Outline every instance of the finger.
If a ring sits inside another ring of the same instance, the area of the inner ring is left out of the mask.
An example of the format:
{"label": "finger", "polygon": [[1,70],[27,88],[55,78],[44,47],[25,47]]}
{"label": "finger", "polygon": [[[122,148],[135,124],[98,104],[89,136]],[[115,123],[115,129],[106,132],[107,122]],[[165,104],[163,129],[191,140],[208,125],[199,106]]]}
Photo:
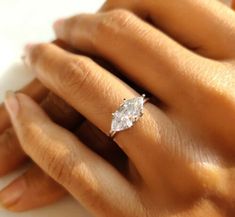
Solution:
{"label": "finger", "polygon": [[[32,46],[27,56],[31,64],[32,69],[37,72],[37,77],[49,88],[69,103],[73,107],[83,115],[107,135],[109,134],[112,116],[111,114],[117,109],[124,98],[129,99],[139,95],[135,91],[116,77],[96,64],[90,59],[84,56],[79,56],[70,54],[53,45],[46,44]],[[152,149],[158,143],[157,138],[151,135],[155,135],[157,129],[154,127],[161,128],[168,124],[166,116],[156,107],[149,103],[145,107],[145,114],[134,127],[119,134],[115,138],[115,140],[124,152],[137,164],[141,166],[145,154],[152,153],[147,148]],[[148,147],[143,148],[143,144],[148,144]],[[53,62],[49,60],[53,57]],[[155,120],[159,120],[156,124]]]}
{"label": "finger", "polygon": [[[48,92],[47,90],[39,81],[35,79],[29,84],[21,90],[18,92],[21,92],[31,97],[37,101],[38,102],[42,101],[47,94]],[[6,128],[10,126],[10,122],[8,116],[6,112],[3,104],[1,104],[0,107],[0,121],[1,119],[0,128],[0,133],[4,131]],[[71,52],[74,52],[74,49],[71,47],[58,40],[54,40],[53,43],[62,48]],[[25,61],[25,58],[22,60]]]}
{"label": "finger", "polygon": [[[57,201],[66,193],[64,189],[41,170],[37,166],[33,165],[27,172],[22,175],[8,185],[0,191],[0,204],[3,204],[4,207],[13,211],[25,211],[30,210],[34,208],[42,207]],[[126,167],[127,163],[126,159],[124,155],[103,133],[96,128],[89,122],[85,121],[79,127],[76,131],[76,135],[78,135],[84,143],[98,154],[108,161],[124,174],[126,174]]]}
{"label": "finger", "polygon": [[[110,1],[112,0],[106,2],[101,11],[111,10],[117,8],[125,8],[133,11],[139,15],[155,24],[159,28],[182,44],[183,44],[201,54],[205,56],[217,59],[221,58],[221,59],[234,57],[234,50],[233,46],[234,42],[234,37],[233,30],[235,26],[235,14],[224,4],[218,1],[210,0],[188,1],[189,0],[173,1],[169,0],[165,1],[157,1],[153,0],[141,1],[133,1],[135,0],[127,1],[123,0],[119,1]],[[230,45],[231,42],[232,48]]]}
{"label": "finger", "polygon": [[26,155],[20,146],[19,143],[18,139],[13,128],[9,128],[2,134],[0,136],[0,176],[3,176],[21,166],[26,160],[27,159]]}
{"label": "finger", "polygon": [[128,171],[127,164],[128,166],[128,160],[126,156],[122,150],[115,144],[113,140],[108,137],[101,131],[88,121],[84,121],[75,132],[78,136],[81,141],[85,144],[92,150],[99,155],[109,162],[122,173],[122,174],[127,175]]}
{"label": "finger", "polygon": [[[20,91],[18,91],[26,94],[30,96],[35,99],[35,100],[39,102],[47,95],[48,91],[38,80],[33,80],[32,82],[25,87]],[[0,121],[1,119],[0,126],[0,133],[1,133],[5,130],[10,126],[10,121],[4,106],[2,103],[0,106]]]}
{"label": "finger", "polygon": [[[102,56],[109,60],[124,72],[125,74],[158,98],[171,105],[175,103],[178,104],[180,99],[184,100],[188,92],[185,87],[189,82],[192,87],[193,78],[198,78],[200,74],[205,74],[205,69],[201,67],[205,65],[205,59],[193,54],[188,50],[183,47],[172,40],[160,31],[152,27],[131,13],[123,10],[116,10],[111,12],[89,15],[80,15],[60,22],[55,25],[56,32],[59,37],[79,48]],[[194,62],[198,63],[195,67]]]}
{"label": "finger", "polygon": [[[25,153],[20,146],[17,136],[12,128],[9,128],[0,135],[0,176],[6,175],[8,173],[19,167],[26,161],[27,157]],[[80,125],[83,121],[83,117],[76,111],[67,104],[60,98],[53,93],[49,93],[47,97],[42,101],[41,106],[47,113],[54,122],[70,130],[73,130]]]}
{"label": "finger", "polygon": [[11,183],[2,190],[0,192],[0,203],[6,208],[13,211],[24,211],[44,206],[57,201],[63,197],[66,193],[63,187],[58,184],[38,167],[33,164],[26,172]]}
{"label": "finger", "polygon": [[50,92],[45,99],[41,102],[41,106],[43,109],[49,116],[54,122],[63,127],[72,131],[73,130],[81,124],[84,120],[83,116],[70,106],[61,98],[54,94],[55,93]]}
{"label": "finger", "polygon": [[100,157],[86,147],[72,134],[50,121],[42,109],[26,96],[20,93],[16,96],[9,94],[5,102],[13,124],[23,148],[38,165],[63,186],[88,209],[98,216],[131,216],[130,213],[136,213],[136,216],[143,216],[141,212],[141,205],[138,200],[136,193],[127,181],[116,170]]}
{"label": "finger", "polygon": [[[26,173],[19,177],[7,186],[2,190],[0,192],[0,204],[1,204],[8,209],[15,211],[26,211],[35,208],[44,206],[54,202],[61,198],[65,193],[64,189],[42,171],[37,166],[33,165]],[[114,145],[112,140],[111,140],[88,121],[84,121],[76,130],[76,133],[86,145],[109,162],[116,168],[125,175],[127,175],[127,160],[125,156],[118,146]],[[15,161],[15,158],[11,160],[10,158],[15,152],[18,156],[18,150],[14,149],[4,161],[0,165],[10,164]],[[25,156],[25,153],[21,154]],[[0,156],[0,162],[2,159]],[[21,147],[20,151],[22,151]]]}

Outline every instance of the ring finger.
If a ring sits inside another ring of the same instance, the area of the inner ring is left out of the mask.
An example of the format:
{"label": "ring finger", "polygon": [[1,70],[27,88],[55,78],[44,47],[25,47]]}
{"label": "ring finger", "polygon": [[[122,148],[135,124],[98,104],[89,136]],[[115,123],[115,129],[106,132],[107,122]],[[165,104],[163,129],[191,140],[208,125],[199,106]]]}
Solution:
{"label": "ring finger", "polygon": [[[95,63],[89,58],[68,53],[53,45],[48,44],[32,45],[27,51],[27,55],[28,61],[32,69],[36,72],[38,78],[50,89],[60,96],[106,134],[109,133],[112,116],[111,114],[116,110],[124,98],[128,99],[139,95],[135,91],[116,77]],[[169,128],[170,122],[161,110],[149,103],[145,105],[146,111],[144,117],[132,128],[117,135],[116,140],[119,145],[134,163],[139,170],[144,171],[142,162],[147,154],[149,155],[159,142],[158,136],[155,136],[156,132],[161,132],[162,129]]]}

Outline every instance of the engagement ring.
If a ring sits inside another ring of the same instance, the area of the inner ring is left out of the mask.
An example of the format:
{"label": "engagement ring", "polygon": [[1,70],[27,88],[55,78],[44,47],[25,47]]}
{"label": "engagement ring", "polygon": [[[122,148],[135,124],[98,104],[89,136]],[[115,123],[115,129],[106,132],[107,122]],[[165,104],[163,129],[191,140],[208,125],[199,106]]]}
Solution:
{"label": "engagement ring", "polygon": [[139,119],[143,114],[144,110],[144,105],[148,100],[148,98],[145,98],[145,94],[141,95],[143,96],[133,98],[128,100],[124,99],[124,101],[120,106],[117,111],[112,114],[112,120],[110,133],[110,137],[113,139],[117,132],[125,130],[132,127]]}

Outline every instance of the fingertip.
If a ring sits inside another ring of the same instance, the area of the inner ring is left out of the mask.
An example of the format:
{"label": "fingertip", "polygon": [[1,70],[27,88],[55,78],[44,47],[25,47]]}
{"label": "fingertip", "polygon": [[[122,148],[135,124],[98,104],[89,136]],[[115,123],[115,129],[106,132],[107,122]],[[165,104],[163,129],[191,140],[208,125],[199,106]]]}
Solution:
{"label": "fingertip", "polygon": [[0,211],[6,209],[10,211],[17,212],[27,211],[36,208],[42,207],[48,205],[57,201],[64,197],[66,193],[65,189],[63,188],[57,183],[47,175],[38,167],[34,165],[27,171],[23,175],[19,177],[2,190],[0,192]]}
{"label": "fingertip", "polygon": [[[32,119],[36,120],[35,117],[41,118],[43,113],[43,117],[45,113],[44,112],[38,104],[30,97],[22,93],[17,93],[16,96],[19,102],[20,106],[21,106],[22,114],[21,116],[28,117],[30,119],[34,118]],[[26,119],[25,120],[26,122]]]}
{"label": "fingertip", "polygon": [[19,178],[14,181],[2,190],[0,192],[0,202],[1,206],[7,209],[10,209],[16,206],[18,201],[19,201],[24,193],[24,192],[26,188],[26,184],[24,179],[23,178]]}
{"label": "fingertip", "polygon": [[54,30],[57,36],[61,36],[63,32],[64,22],[65,24],[65,19],[58,19],[58,20],[54,22],[53,27]]}
{"label": "fingertip", "polygon": [[[41,54],[47,52],[50,47],[54,45],[51,43],[29,43],[24,46],[23,56],[22,54],[22,59],[24,62],[26,66],[32,67],[34,65],[35,61],[36,58],[37,60],[37,57],[43,55]],[[37,72],[35,69],[33,72]]]}
{"label": "fingertip", "polygon": [[22,59],[26,66],[29,66],[30,64],[30,55],[33,49],[36,45],[35,43],[29,43],[24,46],[23,56],[22,54]]}
{"label": "fingertip", "polygon": [[28,96],[22,93],[15,93],[12,91],[7,91],[4,102],[6,109],[10,117],[11,121],[14,126],[17,126],[18,120],[19,122],[22,118],[25,119],[24,117],[30,116],[31,117],[35,115],[35,114],[39,114],[39,113],[41,110],[39,106],[40,105],[37,105],[35,101]]}
{"label": "fingertip", "polygon": [[15,93],[12,91],[7,91],[6,93],[4,102],[6,106],[6,108],[12,120],[13,121],[14,121],[19,111],[20,107],[19,102],[17,98]]}
{"label": "fingertip", "polygon": [[17,134],[26,127],[27,129],[27,125],[30,123],[35,123],[39,121],[43,121],[44,123],[48,120],[49,120],[47,115],[46,114],[42,109],[33,99],[26,95],[22,93],[18,93],[15,95],[20,106],[20,110],[17,115],[13,120],[12,118],[12,122],[17,133]]}

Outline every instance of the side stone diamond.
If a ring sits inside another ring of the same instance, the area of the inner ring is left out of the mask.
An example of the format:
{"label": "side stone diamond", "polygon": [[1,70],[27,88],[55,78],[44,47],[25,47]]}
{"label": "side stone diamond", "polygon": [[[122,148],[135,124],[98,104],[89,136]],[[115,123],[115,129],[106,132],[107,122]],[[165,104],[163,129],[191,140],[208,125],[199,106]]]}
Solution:
{"label": "side stone diamond", "polygon": [[126,100],[124,102],[119,108],[113,115],[111,130],[115,132],[121,131],[129,128],[132,127],[135,122],[141,117],[143,113],[144,103],[144,97],[137,97],[132,99]]}

